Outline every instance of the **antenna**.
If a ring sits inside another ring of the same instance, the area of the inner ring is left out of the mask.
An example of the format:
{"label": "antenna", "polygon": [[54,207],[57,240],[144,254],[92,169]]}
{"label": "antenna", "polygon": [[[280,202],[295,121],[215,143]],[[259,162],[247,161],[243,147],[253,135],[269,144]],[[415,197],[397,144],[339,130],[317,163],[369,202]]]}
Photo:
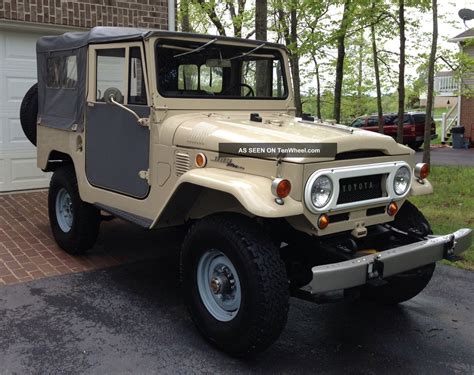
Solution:
{"label": "antenna", "polygon": [[466,22],[474,19],[474,11],[470,9],[464,8],[458,12],[459,17],[463,20],[466,27],[467,27]]}

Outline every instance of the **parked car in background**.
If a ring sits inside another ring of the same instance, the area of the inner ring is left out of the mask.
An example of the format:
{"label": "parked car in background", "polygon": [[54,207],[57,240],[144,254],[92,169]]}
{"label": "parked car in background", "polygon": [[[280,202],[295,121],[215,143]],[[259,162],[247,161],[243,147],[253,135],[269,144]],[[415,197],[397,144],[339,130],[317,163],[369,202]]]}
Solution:
{"label": "parked car in background", "polygon": [[[424,134],[426,114],[422,112],[407,112],[404,116],[404,132],[403,143],[415,150],[419,149],[423,143],[424,138]],[[360,128],[366,130],[378,132],[378,115],[372,115],[370,116],[362,116],[355,119],[350,125],[351,127]],[[384,134],[393,137],[395,140],[397,137],[397,133],[398,115],[393,113],[383,114],[384,120]],[[433,118],[431,121],[431,139],[435,139],[437,137],[436,132],[436,127]]]}

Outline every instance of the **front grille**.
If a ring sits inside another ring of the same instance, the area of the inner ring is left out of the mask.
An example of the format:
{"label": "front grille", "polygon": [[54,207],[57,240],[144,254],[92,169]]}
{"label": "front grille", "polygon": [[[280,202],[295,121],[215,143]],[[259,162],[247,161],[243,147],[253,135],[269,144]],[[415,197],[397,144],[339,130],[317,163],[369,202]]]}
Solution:
{"label": "front grille", "polygon": [[372,175],[356,177],[344,178],[339,180],[339,195],[337,204],[341,204],[367,200],[378,198],[383,196],[382,187],[382,180],[383,174],[378,174],[376,175]]}

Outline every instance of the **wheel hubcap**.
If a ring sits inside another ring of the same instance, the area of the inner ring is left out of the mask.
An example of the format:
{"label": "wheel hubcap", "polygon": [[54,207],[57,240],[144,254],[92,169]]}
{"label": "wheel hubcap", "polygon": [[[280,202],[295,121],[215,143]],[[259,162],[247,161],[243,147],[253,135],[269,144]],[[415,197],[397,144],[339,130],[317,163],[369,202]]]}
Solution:
{"label": "wheel hubcap", "polygon": [[63,188],[61,188],[58,193],[56,197],[55,207],[57,222],[62,231],[66,233],[70,231],[72,227],[73,219],[73,211],[72,200],[68,192]]}
{"label": "wheel hubcap", "polygon": [[234,266],[228,257],[221,252],[216,250],[209,250],[203,254],[199,261],[197,269],[197,281],[199,294],[204,305],[210,314],[219,321],[230,321],[236,316],[239,310],[241,302],[241,291],[239,278]]}

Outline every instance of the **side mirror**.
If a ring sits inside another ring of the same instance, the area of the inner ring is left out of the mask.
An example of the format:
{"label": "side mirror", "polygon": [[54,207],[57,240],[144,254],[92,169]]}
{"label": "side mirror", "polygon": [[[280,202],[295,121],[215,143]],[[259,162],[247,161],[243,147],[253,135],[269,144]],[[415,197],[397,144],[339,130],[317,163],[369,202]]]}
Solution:
{"label": "side mirror", "polygon": [[129,108],[128,108],[119,102],[123,102],[123,96],[119,89],[112,87],[105,90],[104,95],[104,99],[107,104],[110,104],[118,107],[129,113],[135,117],[139,125],[145,127],[149,127],[149,118],[140,118],[138,114]]}
{"label": "side mirror", "polygon": [[105,90],[104,95],[103,97],[106,103],[110,104],[114,104],[113,101],[117,102],[118,103],[123,102],[123,96],[120,90],[114,87],[110,87]]}

